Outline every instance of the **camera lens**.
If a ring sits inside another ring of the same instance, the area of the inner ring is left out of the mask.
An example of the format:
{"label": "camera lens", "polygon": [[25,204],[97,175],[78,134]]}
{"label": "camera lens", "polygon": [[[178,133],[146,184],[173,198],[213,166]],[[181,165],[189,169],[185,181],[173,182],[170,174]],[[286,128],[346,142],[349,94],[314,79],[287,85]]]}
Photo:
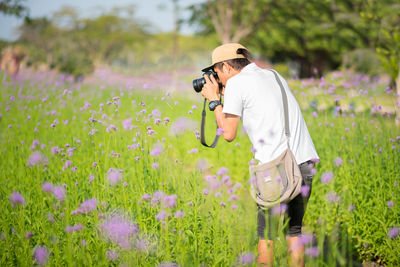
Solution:
{"label": "camera lens", "polygon": [[206,82],[205,78],[203,77],[193,80],[193,86],[194,90],[198,93],[201,92],[201,91],[203,87]]}

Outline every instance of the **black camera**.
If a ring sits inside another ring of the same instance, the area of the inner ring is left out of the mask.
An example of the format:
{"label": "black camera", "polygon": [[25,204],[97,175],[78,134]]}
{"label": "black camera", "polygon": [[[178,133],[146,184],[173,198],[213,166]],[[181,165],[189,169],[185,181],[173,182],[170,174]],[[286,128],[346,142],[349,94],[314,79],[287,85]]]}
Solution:
{"label": "black camera", "polygon": [[[203,87],[206,82],[205,78],[203,77],[193,80],[193,86],[194,90],[198,93],[201,92]],[[213,75],[216,80],[218,81],[218,76],[216,72],[213,70],[211,69],[209,70],[203,74],[204,76],[204,74],[209,76]],[[219,86],[221,90],[222,84],[219,83]]]}

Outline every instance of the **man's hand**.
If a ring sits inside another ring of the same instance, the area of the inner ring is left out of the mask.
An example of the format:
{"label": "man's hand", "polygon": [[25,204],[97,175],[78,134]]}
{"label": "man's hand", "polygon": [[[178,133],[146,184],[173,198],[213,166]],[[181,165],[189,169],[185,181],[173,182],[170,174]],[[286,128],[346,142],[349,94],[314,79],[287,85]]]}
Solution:
{"label": "man's hand", "polygon": [[204,97],[209,101],[218,100],[220,99],[219,94],[219,85],[213,75],[207,76],[209,75],[204,75],[203,77],[205,78],[206,82],[203,87],[201,92]]}

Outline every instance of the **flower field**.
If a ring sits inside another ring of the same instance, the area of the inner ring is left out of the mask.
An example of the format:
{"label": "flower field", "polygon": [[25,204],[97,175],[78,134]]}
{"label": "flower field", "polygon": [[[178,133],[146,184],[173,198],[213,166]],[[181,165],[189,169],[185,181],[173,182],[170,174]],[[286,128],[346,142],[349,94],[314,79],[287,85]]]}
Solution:
{"label": "flower field", "polygon": [[[106,73],[91,83],[74,83],[64,76],[44,73],[31,74],[13,81],[4,73],[0,73],[1,92],[0,101],[0,183],[0,266],[7,266],[214,266],[257,266],[256,206],[249,193],[250,183],[248,165],[256,163],[252,158],[251,145],[244,131],[240,128],[237,137],[231,144],[221,140],[214,150],[201,146],[199,138],[202,98],[194,93],[190,83],[197,75],[185,73],[177,90],[168,89],[166,77],[161,80],[140,77],[118,84],[111,80],[122,80]],[[289,84],[301,107],[320,159],[316,165],[311,197],[307,209],[302,240],[306,247],[306,266],[360,266],[362,262],[373,262],[389,266],[400,266],[400,129],[395,126],[393,114],[396,103],[395,93],[386,88],[381,81],[343,72],[335,72],[321,79],[290,80]],[[275,244],[275,266],[287,266],[287,245],[285,241],[285,227],[281,221],[278,240]],[[211,142],[216,130],[212,113],[207,112],[207,141]]]}

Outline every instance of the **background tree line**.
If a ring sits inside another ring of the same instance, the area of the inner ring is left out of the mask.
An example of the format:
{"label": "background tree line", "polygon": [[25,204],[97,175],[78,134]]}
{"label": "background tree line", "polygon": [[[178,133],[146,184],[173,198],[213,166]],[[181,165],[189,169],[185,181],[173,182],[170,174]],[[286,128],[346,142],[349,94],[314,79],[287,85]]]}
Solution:
{"label": "background tree line", "polygon": [[[400,51],[400,0],[279,0],[206,0],[201,4],[189,7],[192,15],[189,20],[183,21],[179,17],[179,0],[172,0],[174,7],[175,30],[169,33],[153,33],[150,24],[136,19],[134,6],[116,8],[95,18],[80,18],[78,12],[71,8],[64,8],[50,17],[27,19],[20,29],[20,36],[16,43],[24,47],[27,55],[25,61],[31,65],[45,64],[50,67],[78,76],[90,73],[97,65],[104,64],[133,69],[145,69],[168,68],[192,65],[195,61],[199,65],[208,63],[210,50],[217,44],[229,42],[242,42],[252,50],[257,58],[267,60],[274,64],[291,62],[298,70],[299,77],[319,76],[328,71],[336,69],[341,66],[354,68],[358,72],[376,75],[383,71],[389,74],[392,80],[392,87],[400,83],[399,73]],[[8,0],[1,3],[0,9],[2,13],[28,17],[21,0]],[[179,34],[179,27],[183,22],[199,26],[195,36],[183,36]]]}

